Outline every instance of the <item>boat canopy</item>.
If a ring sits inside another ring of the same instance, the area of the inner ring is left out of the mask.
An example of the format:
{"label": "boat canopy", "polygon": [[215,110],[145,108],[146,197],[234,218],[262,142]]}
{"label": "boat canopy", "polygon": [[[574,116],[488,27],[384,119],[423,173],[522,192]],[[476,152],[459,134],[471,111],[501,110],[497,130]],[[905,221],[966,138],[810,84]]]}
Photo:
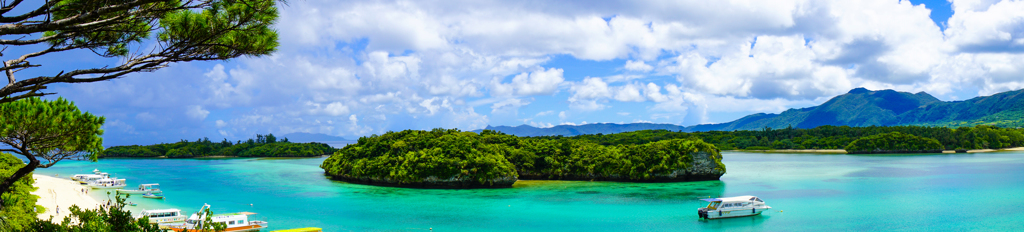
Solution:
{"label": "boat canopy", "polygon": [[142,213],[158,213],[175,212],[180,212],[180,210],[178,209],[156,209],[152,210],[143,210]]}
{"label": "boat canopy", "polygon": [[746,202],[753,201],[758,198],[754,196],[748,196],[726,197],[728,198],[716,198],[700,199],[700,200],[708,202]]}

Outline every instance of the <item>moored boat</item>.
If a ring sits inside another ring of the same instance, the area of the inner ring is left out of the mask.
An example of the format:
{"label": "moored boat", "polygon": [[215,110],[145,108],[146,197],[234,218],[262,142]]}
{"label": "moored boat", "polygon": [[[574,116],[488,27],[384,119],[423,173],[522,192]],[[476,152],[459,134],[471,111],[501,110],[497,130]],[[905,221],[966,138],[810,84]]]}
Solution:
{"label": "moored boat", "polygon": [[98,179],[94,181],[88,182],[87,185],[95,189],[117,189],[126,187],[125,179],[118,179],[113,177],[109,178]]}
{"label": "moored boat", "polygon": [[201,223],[205,222],[206,218],[209,216],[213,223],[221,223],[226,225],[225,232],[259,231],[268,227],[267,221],[251,220],[247,219],[249,215],[253,215],[256,213],[245,212],[208,215],[204,213],[206,209],[209,209],[210,205],[206,204],[198,212],[191,215],[183,224],[171,225],[167,225],[168,228],[177,232],[196,232],[203,231],[201,227]]}
{"label": "moored boat", "polygon": [[145,198],[158,199],[162,199],[165,197],[161,194],[146,193],[141,196]]}
{"label": "moored boat", "polygon": [[136,189],[120,189],[116,190],[117,193],[122,194],[145,194],[149,193],[158,194],[163,192],[159,189],[159,184],[155,183],[152,184],[142,184]]}
{"label": "moored boat", "polygon": [[711,219],[759,215],[766,210],[771,209],[771,207],[766,205],[764,201],[757,197],[753,196],[737,196],[739,197],[716,198],[700,199],[710,203],[705,207],[698,209],[698,214],[700,218]]}
{"label": "moored boat", "polygon": [[142,218],[148,216],[149,223],[155,224],[164,223],[177,223],[184,222],[186,219],[185,215],[181,213],[181,210],[177,209],[156,209],[152,210],[142,210],[140,215],[135,218]]}

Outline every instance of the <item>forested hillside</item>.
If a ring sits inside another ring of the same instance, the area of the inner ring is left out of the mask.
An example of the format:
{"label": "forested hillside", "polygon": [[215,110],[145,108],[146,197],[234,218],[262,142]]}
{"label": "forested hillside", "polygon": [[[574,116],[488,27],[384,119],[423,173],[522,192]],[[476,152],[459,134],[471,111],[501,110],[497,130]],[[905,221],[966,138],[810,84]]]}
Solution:
{"label": "forested hillside", "polygon": [[807,129],[825,125],[836,126],[866,127],[873,126],[934,126],[955,128],[985,125],[1012,128],[1024,127],[1024,90],[1009,91],[989,96],[982,96],[963,101],[943,102],[924,92],[910,93],[887,90],[872,91],[862,88],[857,88],[845,94],[837,96],[818,106],[787,110],[778,114],[762,113],[752,114],[730,122],[715,124],[705,124],[685,127],[669,124],[634,123],[628,124],[606,124],[562,125],[549,128],[538,128],[525,125],[514,127],[498,126],[486,128],[520,136],[570,136],[601,133],[608,134],[644,130],[664,130],[688,132],[716,131],[759,130],[766,127],[775,128],[785,128],[789,127]]}
{"label": "forested hillside", "polygon": [[106,149],[98,156],[103,157],[156,157],[179,158],[189,158],[215,156],[226,157],[309,157],[333,154],[336,149],[326,144],[313,142],[307,143],[292,143],[286,138],[279,140],[272,134],[264,135],[257,134],[256,138],[243,141],[232,142],[225,139],[220,142],[213,142],[206,138],[199,139],[193,142],[184,140],[179,142],[148,145],[114,146]]}

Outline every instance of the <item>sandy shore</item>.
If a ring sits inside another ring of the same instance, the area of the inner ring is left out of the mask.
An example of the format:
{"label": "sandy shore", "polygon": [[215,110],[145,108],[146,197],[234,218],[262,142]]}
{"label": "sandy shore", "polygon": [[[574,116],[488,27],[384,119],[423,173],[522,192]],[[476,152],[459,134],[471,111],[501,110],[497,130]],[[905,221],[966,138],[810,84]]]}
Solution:
{"label": "sandy shore", "polygon": [[84,209],[96,209],[100,202],[81,191],[88,187],[71,180],[49,176],[41,175],[33,175],[35,182],[34,186],[38,188],[37,190],[32,192],[32,194],[41,197],[37,200],[37,204],[46,208],[46,210],[38,215],[38,219],[48,219],[54,215],[54,221],[59,221],[70,214],[69,208],[74,204]]}

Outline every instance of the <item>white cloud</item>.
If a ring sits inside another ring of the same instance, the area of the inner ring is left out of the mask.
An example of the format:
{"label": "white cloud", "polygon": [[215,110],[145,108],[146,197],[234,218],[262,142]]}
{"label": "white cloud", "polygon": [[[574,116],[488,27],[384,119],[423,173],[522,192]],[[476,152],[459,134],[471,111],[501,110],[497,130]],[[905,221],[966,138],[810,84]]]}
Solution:
{"label": "white cloud", "polygon": [[[722,121],[707,118],[708,112],[777,112],[790,107],[814,105],[855,87],[892,88],[902,91],[925,91],[947,97],[970,96],[1024,88],[1024,26],[1024,1],[953,1],[954,14],[943,32],[929,17],[929,10],[906,1],[878,0],[846,1],[835,0],[733,1],[654,1],[552,2],[528,5],[513,1],[456,2],[442,1],[344,1],[312,0],[294,2],[281,8],[280,47],[272,56],[242,58],[232,62],[176,64],[159,71],[108,82],[57,87],[62,96],[79,99],[80,107],[107,116],[111,122],[120,122],[111,133],[124,133],[130,126],[136,133],[165,135],[167,141],[207,134],[239,136],[279,131],[358,135],[413,128],[454,127],[469,130],[492,124],[520,122],[543,126],[573,120],[608,121],[627,103],[632,117],[675,123]],[[586,63],[599,60],[607,69],[589,69]],[[518,109],[526,105],[540,113],[519,115]],[[320,122],[343,121],[345,116],[361,118],[337,124]],[[532,120],[558,112],[558,118]],[[219,120],[206,122],[211,113]],[[475,113],[489,106],[492,112]]]}
{"label": "white cloud", "polygon": [[647,64],[643,61],[638,61],[630,60],[625,64],[624,68],[627,70],[634,71],[647,72],[652,70],[655,68],[652,66]]}
{"label": "white cloud", "polygon": [[210,112],[197,105],[192,105],[194,106],[189,106],[186,111],[186,115],[194,119],[201,120],[205,119],[206,117]]}
{"label": "white cloud", "polygon": [[559,85],[564,81],[562,69],[552,68],[545,70],[540,70],[528,73],[525,72],[515,76],[510,83],[506,84],[502,83],[493,83],[493,90],[497,96],[506,96],[514,93],[520,96],[554,94],[557,90]]}

